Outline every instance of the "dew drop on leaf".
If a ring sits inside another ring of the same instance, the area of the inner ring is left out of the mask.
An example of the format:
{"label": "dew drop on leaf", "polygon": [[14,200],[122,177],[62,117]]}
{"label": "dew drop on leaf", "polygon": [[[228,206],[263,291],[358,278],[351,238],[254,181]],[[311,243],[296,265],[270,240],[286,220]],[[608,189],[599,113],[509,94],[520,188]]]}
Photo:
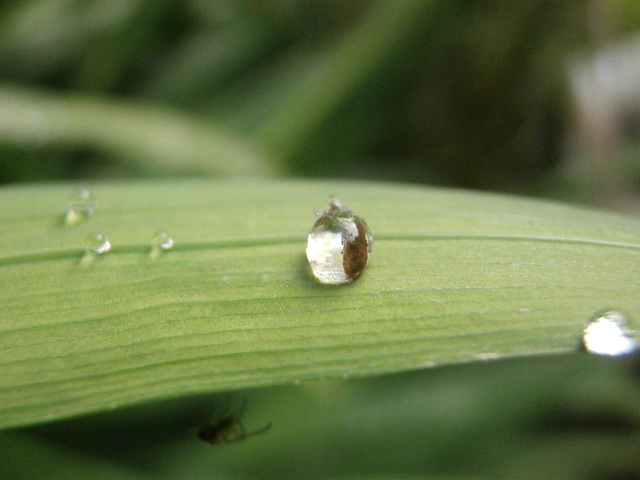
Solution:
{"label": "dew drop on leaf", "polygon": [[158,258],[163,251],[170,250],[174,245],[174,241],[172,237],[166,232],[162,231],[163,232],[156,232],[151,240],[151,249],[150,256],[154,259]]}
{"label": "dew drop on leaf", "polygon": [[88,252],[93,252],[97,254],[103,254],[107,252],[111,249],[111,244],[107,237],[100,233],[92,233],[85,238],[85,250]]}
{"label": "dew drop on leaf", "polygon": [[67,205],[67,210],[65,216],[65,224],[69,226],[75,225],[89,218],[94,213],[97,206],[97,203],[88,189],[80,189],[70,200]]}
{"label": "dew drop on leaf", "polygon": [[585,350],[592,354],[610,356],[618,356],[630,354],[639,350],[640,345],[635,334],[628,326],[628,321],[626,315],[618,311],[607,311],[598,313],[584,326],[582,338]]}
{"label": "dew drop on leaf", "polygon": [[361,274],[367,264],[370,255],[373,238],[365,221],[354,213],[335,197],[330,197],[329,208],[323,211],[315,211],[318,218],[308,236],[306,255],[314,275],[322,284],[341,284],[350,282]]}
{"label": "dew drop on leaf", "polygon": [[81,260],[81,266],[86,267],[91,266],[97,257],[107,252],[111,249],[111,244],[107,237],[100,233],[93,233],[85,237],[84,246],[85,253]]}

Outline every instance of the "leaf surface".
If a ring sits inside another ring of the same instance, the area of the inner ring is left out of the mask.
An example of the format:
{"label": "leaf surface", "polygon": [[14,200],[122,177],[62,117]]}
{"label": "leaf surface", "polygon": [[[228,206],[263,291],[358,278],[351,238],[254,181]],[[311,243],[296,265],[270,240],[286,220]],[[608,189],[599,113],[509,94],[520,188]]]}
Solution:
{"label": "leaf surface", "polygon": [[[159,399],[191,394],[346,375],[367,375],[476,360],[575,351],[584,322],[599,308],[616,308],[632,314],[640,310],[640,221],[623,216],[514,197],[382,184],[302,181],[234,180],[186,180],[139,183],[110,183],[86,185],[100,202],[94,216],[74,226],[64,226],[65,208],[77,185],[9,187],[0,192],[0,427],[25,425]],[[314,221],[313,207],[323,207],[332,193],[368,221],[375,239],[370,264],[359,280],[344,286],[322,286],[312,278],[304,253],[307,234]],[[83,239],[92,232],[105,233],[114,247],[88,267],[81,266]],[[167,231],[175,241],[175,247],[155,260],[149,256],[151,239],[156,231]]]}

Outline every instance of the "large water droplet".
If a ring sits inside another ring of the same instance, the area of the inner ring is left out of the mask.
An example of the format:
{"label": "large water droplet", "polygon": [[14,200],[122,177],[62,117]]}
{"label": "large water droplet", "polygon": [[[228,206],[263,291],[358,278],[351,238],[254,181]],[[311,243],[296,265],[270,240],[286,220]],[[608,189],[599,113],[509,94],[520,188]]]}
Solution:
{"label": "large water droplet", "polygon": [[629,329],[626,315],[617,311],[607,311],[596,314],[584,327],[582,340],[586,351],[593,354],[609,356],[617,356],[629,354],[638,351],[640,348],[638,341],[633,331]]}
{"label": "large water droplet", "polygon": [[150,256],[154,259],[158,258],[163,251],[170,250],[174,245],[174,240],[168,233],[164,232],[156,232],[152,238],[151,243],[151,249]]}
{"label": "large water droplet", "polygon": [[76,194],[68,203],[65,218],[65,224],[70,226],[75,225],[85,220],[93,214],[98,204],[91,194],[87,189],[81,189]]}
{"label": "large water droplet", "polygon": [[371,250],[373,239],[364,219],[356,215],[336,198],[331,196],[329,203],[329,208],[321,213],[308,236],[306,255],[314,275],[321,283],[330,284],[343,284],[351,281],[363,271],[368,261]]}

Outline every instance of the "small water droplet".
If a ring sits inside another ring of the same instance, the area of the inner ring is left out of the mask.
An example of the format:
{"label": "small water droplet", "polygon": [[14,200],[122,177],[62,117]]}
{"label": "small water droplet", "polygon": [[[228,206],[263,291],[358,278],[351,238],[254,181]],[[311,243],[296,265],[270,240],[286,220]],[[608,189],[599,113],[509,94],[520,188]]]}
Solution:
{"label": "small water droplet", "polygon": [[75,225],[87,219],[94,213],[97,206],[97,203],[88,189],[80,189],[68,203],[65,218],[65,224],[70,226]]}
{"label": "small water droplet", "polygon": [[101,255],[107,252],[111,249],[111,244],[107,237],[100,233],[92,233],[85,238],[84,245],[85,253],[81,260],[81,265],[86,267],[91,265],[99,255]]}
{"label": "small water droplet", "polygon": [[108,252],[111,248],[111,244],[107,237],[100,233],[92,233],[85,238],[85,251],[91,251],[98,254],[102,254]]}
{"label": "small water droplet", "polygon": [[153,237],[151,243],[153,247],[159,248],[163,250],[169,250],[174,246],[174,242],[171,236],[167,233],[163,231],[164,232],[156,232]]}
{"label": "small water droplet", "polygon": [[605,311],[597,314],[584,326],[582,340],[585,348],[587,352],[598,355],[613,356],[618,356],[630,354],[639,350],[640,346],[634,332],[628,326],[627,315],[618,311]]}
{"label": "small water droplet", "polygon": [[329,208],[321,213],[308,236],[306,254],[314,276],[323,284],[341,284],[350,282],[364,270],[370,255],[373,238],[365,221],[354,213],[335,197],[330,197]]}
{"label": "small water droplet", "polygon": [[157,259],[163,251],[170,250],[174,245],[174,241],[172,237],[166,232],[162,231],[163,232],[156,232],[151,240],[151,250],[150,255],[153,259]]}

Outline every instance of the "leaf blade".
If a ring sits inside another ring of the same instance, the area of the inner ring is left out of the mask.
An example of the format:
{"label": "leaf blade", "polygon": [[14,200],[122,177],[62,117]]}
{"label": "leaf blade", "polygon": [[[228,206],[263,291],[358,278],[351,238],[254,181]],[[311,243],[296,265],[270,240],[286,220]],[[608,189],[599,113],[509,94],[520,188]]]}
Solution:
{"label": "leaf blade", "polygon": [[[3,307],[0,317],[0,426],[22,425],[161,398],[331,376],[371,374],[498,357],[571,351],[576,348],[582,323],[597,308],[613,307],[632,312],[639,310],[640,222],[634,219],[552,204],[498,196],[373,184],[243,180],[97,184],[91,187],[101,205],[93,218],[74,227],[62,227],[65,200],[73,189],[67,185],[8,188],[0,193],[0,252],[0,303]],[[335,288],[318,285],[310,276],[304,255],[305,235],[313,221],[312,208],[319,205],[334,192],[370,223],[375,239],[372,260],[362,278],[352,284]],[[83,235],[98,229],[109,236],[115,248],[89,268],[79,268]],[[169,231],[177,242],[175,248],[154,262],[148,256],[150,236],[158,229]]]}

